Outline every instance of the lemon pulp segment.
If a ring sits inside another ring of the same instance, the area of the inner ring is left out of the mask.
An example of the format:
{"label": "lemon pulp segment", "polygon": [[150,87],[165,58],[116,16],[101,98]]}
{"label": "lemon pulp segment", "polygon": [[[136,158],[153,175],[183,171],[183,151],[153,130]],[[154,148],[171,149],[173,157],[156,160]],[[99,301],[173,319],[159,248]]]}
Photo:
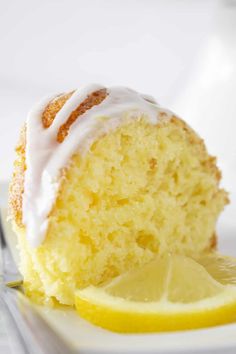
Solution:
{"label": "lemon pulp segment", "polygon": [[90,286],[76,292],[75,299],[76,308],[81,316],[91,322],[104,328],[119,332],[147,332],[177,330],[198,328],[212,326],[236,321],[236,259],[212,253],[203,255],[195,259],[179,255],[168,255],[160,257],[141,268],[129,272],[116,278],[108,284],[101,287]]}

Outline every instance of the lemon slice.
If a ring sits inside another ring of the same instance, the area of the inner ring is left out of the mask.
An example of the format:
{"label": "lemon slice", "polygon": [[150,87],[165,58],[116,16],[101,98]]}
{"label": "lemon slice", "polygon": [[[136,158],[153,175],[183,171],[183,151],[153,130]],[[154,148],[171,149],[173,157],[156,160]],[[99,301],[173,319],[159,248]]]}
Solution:
{"label": "lemon slice", "polygon": [[114,279],[108,284],[102,287],[90,286],[76,292],[75,297],[76,308],[81,317],[99,326],[113,331],[130,333],[141,332],[171,331],[176,330],[191,329],[212,326],[236,321],[236,259],[220,255],[216,253],[201,256],[195,259],[178,255],[169,255],[161,257],[141,268],[129,272]]}

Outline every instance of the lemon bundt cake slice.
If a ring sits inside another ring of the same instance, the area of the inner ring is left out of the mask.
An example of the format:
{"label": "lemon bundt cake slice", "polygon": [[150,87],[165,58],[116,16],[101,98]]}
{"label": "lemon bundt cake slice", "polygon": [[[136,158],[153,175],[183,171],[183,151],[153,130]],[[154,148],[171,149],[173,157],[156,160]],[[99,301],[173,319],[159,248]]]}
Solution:
{"label": "lemon bundt cake slice", "polygon": [[228,199],[225,191],[219,188],[220,174],[213,157],[209,156],[202,140],[186,123],[169,111],[160,107],[153,98],[122,87],[107,88],[97,85],[92,85],[84,89],[47,98],[38,104],[29,114],[16,149],[17,157],[10,189],[10,216],[18,238],[21,257],[21,268],[27,293],[36,300],[51,303],[58,301],[63,304],[74,305],[74,291],[85,286],[102,284],[117,275],[148,262],[158,254],[169,252],[189,255],[214,248],[216,244],[215,228],[217,219]]}

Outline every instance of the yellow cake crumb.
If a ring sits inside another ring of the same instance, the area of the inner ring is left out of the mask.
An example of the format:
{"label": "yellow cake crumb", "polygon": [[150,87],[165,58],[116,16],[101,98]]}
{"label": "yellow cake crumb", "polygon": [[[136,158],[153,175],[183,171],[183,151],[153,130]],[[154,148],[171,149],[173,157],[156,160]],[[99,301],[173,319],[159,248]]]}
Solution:
{"label": "yellow cake crumb", "polygon": [[36,300],[52,304],[56,301],[69,305],[74,305],[74,293],[76,289],[104,283],[113,277],[150,261],[158,254],[174,252],[187,255],[214,248],[216,220],[228,200],[226,191],[219,188],[220,173],[215,164],[215,159],[209,156],[201,139],[181,120],[175,117],[171,119],[161,119],[157,125],[151,125],[143,116],[139,119],[125,124],[95,141],[85,155],[75,153],[62,175],[60,188],[56,202],[49,216],[49,228],[44,242],[37,248],[31,248],[26,240],[24,227],[15,219],[15,228],[18,235],[21,255],[21,270],[23,274],[27,293]]}

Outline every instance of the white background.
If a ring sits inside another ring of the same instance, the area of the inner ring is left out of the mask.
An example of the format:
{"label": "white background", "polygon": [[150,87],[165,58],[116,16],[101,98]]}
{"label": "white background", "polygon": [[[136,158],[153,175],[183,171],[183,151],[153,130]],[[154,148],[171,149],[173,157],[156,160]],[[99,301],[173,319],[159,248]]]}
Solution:
{"label": "white background", "polygon": [[14,150],[20,127],[24,121],[30,108],[41,96],[73,89],[92,82],[98,82],[107,85],[126,85],[144,93],[148,93],[156,97],[160,104],[172,109],[183,117],[205,138],[211,153],[219,157],[219,163],[224,172],[226,187],[230,190],[235,188],[235,174],[231,173],[236,169],[236,145],[234,141],[236,113],[236,27],[236,4],[235,0],[119,0],[31,0],[0,0],[0,180],[10,179]]}

